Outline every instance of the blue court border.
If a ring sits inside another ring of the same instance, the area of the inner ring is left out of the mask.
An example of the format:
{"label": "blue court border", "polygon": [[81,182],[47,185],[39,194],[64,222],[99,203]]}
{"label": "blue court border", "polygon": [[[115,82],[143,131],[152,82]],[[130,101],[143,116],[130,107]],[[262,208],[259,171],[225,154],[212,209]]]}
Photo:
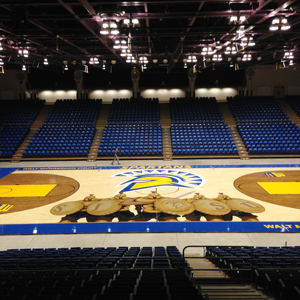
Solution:
{"label": "blue court border", "polygon": [[[24,235],[47,234],[61,234],[108,233],[193,233],[216,232],[224,233],[227,232],[263,232],[300,233],[300,222],[241,222],[138,222],[98,223],[88,223],[46,224],[10,224],[0,225],[0,235]],[[48,167],[0,168],[0,179],[16,171],[76,170],[94,170],[121,169],[125,170],[136,169],[179,169],[183,170],[189,168],[261,168],[300,168],[299,164],[262,164],[258,165],[208,165],[152,166],[132,166],[128,167],[118,166],[76,167]]]}

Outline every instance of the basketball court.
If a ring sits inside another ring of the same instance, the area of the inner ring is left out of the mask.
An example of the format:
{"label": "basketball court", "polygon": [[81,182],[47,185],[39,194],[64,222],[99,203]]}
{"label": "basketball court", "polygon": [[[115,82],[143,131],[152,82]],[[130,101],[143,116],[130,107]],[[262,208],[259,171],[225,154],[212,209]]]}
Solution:
{"label": "basketball court", "polygon": [[[31,234],[35,229],[37,233],[55,234],[60,233],[101,233],[114,232],[118,233],[137,232],[255,232],[300,232],[300,171],[297,159],[280,160],[251,160],[247,161],[235,160],[206,160],[172,161],[170,165],[165,161],[124,161],[121,166],[111,166],[110,161],[92,162],[24,162],[19,164],[1,163],[0,176],[0,221],[3,234]],[[90,208],[83,207],[82,200],[92,197]],[[152,202],[151,195],[156,195]]]}

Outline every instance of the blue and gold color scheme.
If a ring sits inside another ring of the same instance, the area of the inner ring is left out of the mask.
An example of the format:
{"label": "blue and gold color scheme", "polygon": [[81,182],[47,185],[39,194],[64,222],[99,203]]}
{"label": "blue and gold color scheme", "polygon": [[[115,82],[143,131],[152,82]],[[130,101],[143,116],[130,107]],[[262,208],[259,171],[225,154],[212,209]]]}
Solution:
{"label": "blue and gold color scheme", "polygon": [[286,177],[286,175],[282,173],[278,172],[267,172],[269,173],[264,173],[265,176],[270,177]]}
{"label": "blue and gold color scheme", "polygon": [[182,171],[174,170],[162,170],[156,169],[154,170],[139,170],[126,172],[119,174],[114,175],[111,177],[125,177],[130,179],[118,185],[119,186],[126,186],[118,192],[127,192],[156,187],[172,187],[193,188],[191,189],[199,188],[204,182],[204,177],[191,173]]}

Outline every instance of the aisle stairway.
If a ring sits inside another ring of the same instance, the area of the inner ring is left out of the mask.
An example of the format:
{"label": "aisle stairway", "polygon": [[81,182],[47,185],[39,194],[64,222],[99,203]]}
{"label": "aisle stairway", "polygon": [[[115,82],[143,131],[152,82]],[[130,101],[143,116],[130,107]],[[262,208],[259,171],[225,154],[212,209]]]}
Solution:
{"label": "aisle stairway", "polygon": [[238,151],[238,156],[239,154],[240,159],[250,159],[249,156],[248,152],[242,139],[240,134],[237,129],[237,127],[229,127],[229,129],[230,131],[236,146]]}
{"label": "aisle stairway", "polygon": [[161,103],[159,104],[160,112],[160,124],[162,129],[162,133],[163,153],[163,160],[172,160],[172,142],[170,129],[172,121],[170,116],[170,112],[169,103]]}
{"label": "aisle stairway", "polygon": [[91,146],[89,150],[87,161],[96,161],[98,154],[98,152],[101,141],[103,135],[104,129],[96,129],[91,145]]}
{"label": "aisle stairway", "polygon": [[28,134],[17,150],[13,156],[11,160],[11,162],[18,162],[22,159],[23,155],[23,153],[38,130],[43,124],[47,117],[53,106],[54,105],[44,105],[43,107],[34,121],[31,125],[30,130]]}
{"label": "aisle stairway", "polygon": [[236,127],[237,125],[236,121],[228,105],[228,102],[218,102],[219,107],[221,111],[224,121],[228,126],[229,127]]}
{"label": "aisle stairway", "polygon": [[96,121],[96,129],[104,129],[107,124],[110,112],[110,110],[111,104],[103,104],[102,103],[100,112]]}
{"label": "aisle stairway", "polygon": [[261,291],[255,289],[251,284],[247,283],[242,283],[230,278],[222,271],[218,268],[211,262],[207,259],[196,254],[185,255],[186,260],[193,269],[202,269],[200,270],[193,270],[193,277],[198,287],[203,295],[207,295],[209,300],[221,300],[225,299],[236,300],[275,300],[275,299],[266,295]]}
{"label": "aisle stairway", "polygon": [[52,108],[53,108],[53,105],[44,105],[40,112],[34,121],[31,126],[31,130],[38,130],[43,124]]}
{"label": "aisle stairway", "polygon": [[291,106],[286,100],[278,100],[278,102],[281,107],[285,112],[291,121],[300,126],[300,118]]}

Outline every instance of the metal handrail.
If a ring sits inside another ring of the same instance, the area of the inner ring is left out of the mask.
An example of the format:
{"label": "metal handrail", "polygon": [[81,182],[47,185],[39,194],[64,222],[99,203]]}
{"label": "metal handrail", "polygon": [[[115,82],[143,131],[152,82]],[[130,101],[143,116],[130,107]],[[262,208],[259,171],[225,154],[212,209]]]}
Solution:
{"label": "metal handrail", "polygon": [[[195,270],[216,271],[251,271],[250,274],[250,280],[252,283],[253,279],[254,270],[278,270],[278,268],[262,268],[258,267],[258,263],[264,259],[293,259],[300,260],[300,257],[290,256],[261,256],[257,258],[254,257],[254,252],[255,247],[251,246],[239,246],[237,247],[246,248],[251,250],[251,251],[250,255],[246,256],[206,256],[206,255],[202,257],[188,257],[191,258],[199,259],[210,258],[218,259],[227,258],[236,258],[241,259],[245,258],[249,259],[250,257],[250,267],[248,268],[233,268],[235,269],[228,268],[208,269],[197,269],[193,268],[194,272]],[[210,245],[200,246],[194,245],[190,245],[183,248],[183,257],[185,261],[186,259],[185,254],[185,250],[188,248],[198,248],[217,247],[214,245]],[[282,268],[285,270],[300,270],[300,266],[295,268]],[[230,246],[219,246],[221,247],[236,248],[237,246],[236,245],[232,246],[228,245]],[[255,267],[254,264],[254,260],[255,262]]]}

